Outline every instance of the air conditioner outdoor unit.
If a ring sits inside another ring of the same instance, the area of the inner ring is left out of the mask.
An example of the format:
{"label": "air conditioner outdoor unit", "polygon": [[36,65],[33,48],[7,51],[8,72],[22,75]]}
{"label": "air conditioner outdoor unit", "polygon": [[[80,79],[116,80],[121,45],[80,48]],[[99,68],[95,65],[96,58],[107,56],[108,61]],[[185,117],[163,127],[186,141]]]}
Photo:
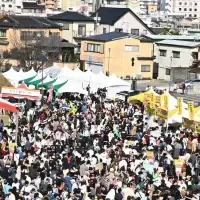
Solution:
{"label": "air conditioner outdoor unit", "polygon": [[124,77],[122,76],[119,77],[122,79],[124,79]]}

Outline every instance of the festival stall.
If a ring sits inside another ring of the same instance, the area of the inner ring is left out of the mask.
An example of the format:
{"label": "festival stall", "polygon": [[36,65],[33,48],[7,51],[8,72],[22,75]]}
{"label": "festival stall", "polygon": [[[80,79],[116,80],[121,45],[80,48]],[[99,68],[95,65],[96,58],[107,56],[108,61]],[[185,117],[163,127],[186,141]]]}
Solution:
{"label": "festival stall", "polygon": [[29,82],[27,83],[30,85],[34,85],[36,88],[42,81],[43,80],[47,77],[45,75],[40,72]]}
{"label": "festival stall", "polygon": [[18,112],[18,108],[13,104],[1,98],[0,99],[0,108],[3,109],[13,112]]}
{"label": "festival stall", "polygon": [[7,98],[12,97],[18,99],[27,99],[35,101],[39,101],[41,97],[40,90],[36,90],[28,89],[26,85],[24,83],[20,85],[17,88],[13,87],[2,87],[1,94],[3,98]]}

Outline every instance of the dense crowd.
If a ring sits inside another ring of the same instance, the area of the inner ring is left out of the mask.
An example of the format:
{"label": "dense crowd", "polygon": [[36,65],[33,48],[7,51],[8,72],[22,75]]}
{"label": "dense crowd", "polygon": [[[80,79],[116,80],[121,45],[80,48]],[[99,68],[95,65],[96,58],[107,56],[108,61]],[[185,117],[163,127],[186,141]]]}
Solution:
{"label": "dense crowd", "polygon": [[[17,139],[15,130],[16,122],[16,115],[11,115],[10,126],[6,128],[2,120],[0,124],[0,174],[1,178],[0,185],[0,199],[13,200],[127,200],[133,199],[142,200],[162,200],[199,199],[200,189],[200,181],[199,172],[200,162],[199,151],[200,147],[198,135],[194,134],[191,130],[180,127],[169,127],[164,123],[145,113],[145,108],[143,104],[130,104],[120,101],[99,100],[99,96],[87,97],[81,97],[77,96],[72,99],[56,98],[54,105],[46,105],[41,108],[26,106],[19,112],[19,129]],[[184,164],[179,171],[175,163],[175,159],[184,160]]]}

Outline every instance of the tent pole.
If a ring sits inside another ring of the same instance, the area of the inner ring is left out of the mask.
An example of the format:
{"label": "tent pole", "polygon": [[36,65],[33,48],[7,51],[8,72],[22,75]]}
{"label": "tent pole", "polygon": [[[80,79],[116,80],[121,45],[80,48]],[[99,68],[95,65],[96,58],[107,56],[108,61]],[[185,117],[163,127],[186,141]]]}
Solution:
{"label": "tent pole", "polygon": [[17,142],[18,140],[17,141],[18,135],[18,131],[19,121],[18,117],[19,119],[19,115],[17,111],[16,116],[16,130],[15,141],[17,146]]}

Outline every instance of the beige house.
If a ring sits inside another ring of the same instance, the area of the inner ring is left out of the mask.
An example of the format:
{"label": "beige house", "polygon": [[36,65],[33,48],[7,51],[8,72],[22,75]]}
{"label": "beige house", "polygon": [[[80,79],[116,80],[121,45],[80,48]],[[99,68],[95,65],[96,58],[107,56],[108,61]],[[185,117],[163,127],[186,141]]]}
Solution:
{"label": "beige house", "polygon": [[86,16],[77,12],[76,12],[67,11],[60,14],[54,15],[49,17],[49,19],[53,21],[62,26],[61,37],[67,40],[71,43],[72,43],[76,44],[80,46],[81,43],[80,38],[87,36],[89,36],[94,35],[94,31],[95,25],[94,19]]}

